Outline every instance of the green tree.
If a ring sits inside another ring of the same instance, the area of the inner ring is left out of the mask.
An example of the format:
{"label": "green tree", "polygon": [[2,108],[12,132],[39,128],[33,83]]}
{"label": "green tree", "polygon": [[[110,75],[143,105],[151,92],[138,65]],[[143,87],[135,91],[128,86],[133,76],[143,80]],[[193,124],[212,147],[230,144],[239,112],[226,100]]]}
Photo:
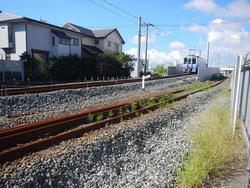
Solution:
{"label": "green tree", "polygon": [[98,55],[97,60],[97,64],[96,62],[97,68],[97,74],[102,77],[102,76],[107,77],[107,76],[112,77],[119,77],[124,76],[129,77],[130,75],[130,73],[133,69],[132,56],[127,54],[121,53],[116,53],[116,54],[109,52],[105,52],[103,53]]}
{"label": "green tree", "polygon": [[40,81],[49,80],[51,77],[52,64],[48,63],[45,63],[39,59],[31,56],[26,52],[24,52],[21,56],[20,54],[20,59],[24,64],[24,68],[25,80],[29,79],[32,81]]}
{"label": "green tree", "polygon": [[167,73],[167,69],[163,66],[165,65],[157,65],[151,70],[153,71],[153,75],[156,76],[165,76]]}

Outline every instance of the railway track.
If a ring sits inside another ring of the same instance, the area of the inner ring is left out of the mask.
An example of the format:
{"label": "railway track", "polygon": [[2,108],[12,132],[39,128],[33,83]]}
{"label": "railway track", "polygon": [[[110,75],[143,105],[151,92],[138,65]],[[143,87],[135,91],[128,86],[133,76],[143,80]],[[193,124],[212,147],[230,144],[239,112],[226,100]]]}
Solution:
{"label": "railway track", "polygon": [[[1,88],[0,92],[0,96],[8,96],[24,94],[28,94],[41,93],[48,92],[65,89],[77,89],[82,88],[95,87],[111,85],[115,85],[129,83],[141,82],[141,79],[123,79],[119,80],[100,81],[86,82],[77,83],[63,84],[50,85],[42,86],[37,86],[21,88]],[[157,78],[149,78],[145,80],[156,80],[169,78],[180,77],[189,75],[191,74],[182,74],[180,75],[175,75]]]}
{"label": "railway track", "polygon": [[151,98],[143,99],[133,103],[123,103],[111,105],[108,105],[98,109],[91,109],[78,114],[55,118],[35,123],[0,130],[0,146],[1,150],[0,155],[0,163],[5,163],[3,162],[14,160],[30,153],[45,149],[62,141],[82,136],[85,133],[99,129],[108,125],[118,123],[124,120],[131,119],[139,115],[147,113],[167,104],[184,99],[190,95],[216,86],[223,81],[220,81],[201,89],[188,92],[182,89],[167,93],[167,94]]}

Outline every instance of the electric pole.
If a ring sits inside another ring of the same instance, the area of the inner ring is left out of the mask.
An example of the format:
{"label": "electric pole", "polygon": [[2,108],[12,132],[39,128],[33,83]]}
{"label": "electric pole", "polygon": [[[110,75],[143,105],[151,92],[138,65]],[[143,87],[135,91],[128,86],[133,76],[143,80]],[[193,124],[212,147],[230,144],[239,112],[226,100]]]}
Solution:
{"label": "electric pole", "polygon": [[137,72],[138,78],[140,75],[140,63],[141,65],[140,60],[140,56],[141,42],[141,17],[139,17],[138,20],[138,48],[137,63]]}
{"label": "electric pole", "polygon": [[146,40],[145,55],[144,70],[144,76],[146,74],[147,60],[147,53],[148,39],[148,28],[149,26],[153,26],[153,24],[148,23],[144,23],[146,27]]}
{"label": "electric pole", "polygon": [[208,42],[207,51],[207,66],[208,68],[209,58],[209,54],[210,46],[210,42]]}

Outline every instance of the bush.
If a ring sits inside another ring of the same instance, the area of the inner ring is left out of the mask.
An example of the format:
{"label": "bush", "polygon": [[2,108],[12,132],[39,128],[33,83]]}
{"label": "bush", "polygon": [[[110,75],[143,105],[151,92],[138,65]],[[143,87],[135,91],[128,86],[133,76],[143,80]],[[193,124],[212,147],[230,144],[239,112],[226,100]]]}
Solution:
{"label": "bush", "polygon": [[83,72],[83,66],[85,66],[81,63],[81,59],[77,56],[75,55],[73,56],[64,56],[57,58],[53,57],[55,58],[50,59],[50,63],[51,61],[53,65],[53,70],[52,74],[53,80],[65,81],[70,81],[79,80],[80,78],[81,72]]}
{"label": "bush", "polygon": [[157,65],[152,69],[153,73],[153,76],[158,77],[166,76],[167,74],[167,69],[163,66],[165,65]]}
{"label": "bush", "polygon": [[132,56],[122,53],[120,53],[114,54],[110,52],[106,52],[102,54],[100,54],[98,55],[96,63],[97,67],[97,75],[101,77],[128,77],[130,76],[130,72],[133,70],[132,57]]}
{"label": "bush", "polygon": [[20,56],[20,60],[23,61],[24,65],[24,70],[25,80],[40,81],[42,81],[49,80],[51,77],[52,64],[48,63],[45,63],[39,59],[34,58],[36,57],[32,57],[26,52],[25,52]]}
{"label": "bush", "polygon": [[36,81],[43,81],[52,79],[58,81],[74,81],[94,78],[111,77],[129,77],[130,73],[133,69],[132,56],[121,53],[114,54],[109,52],[107,52],[97,55],[85,55],[82,59],[75,55],[67,56],[62,56],[58,58],[54,57],[50,59],[47,63],[31,56],[25,52],[20,57],[24,63],[25,77],[26,81],[28,79]]}

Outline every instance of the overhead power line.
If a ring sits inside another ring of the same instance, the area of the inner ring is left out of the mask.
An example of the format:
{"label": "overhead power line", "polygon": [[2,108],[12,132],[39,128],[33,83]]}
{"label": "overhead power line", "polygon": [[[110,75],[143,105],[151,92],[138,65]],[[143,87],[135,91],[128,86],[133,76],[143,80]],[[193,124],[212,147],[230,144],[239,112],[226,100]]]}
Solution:
{"label": "overhead power line", "polygon": [[[137,22],[125,16],[120,14],[113,10],[101,4],[100,4],[93,0],[89,0],[89,1],[98,6],[108,11],[113,13],[114,14],[127,20],[137,25]],[[138,18],[137,16],[122,8],[114,4],[107,0],[102,0],[103,2],[116,9],[126,14],[132,18],[137,20]],[[174,36],[173,34],[169,33],[166,32],[158,27],[157,26],[159,25],[156,25],[152,23],[152,26],[157,29],[163,33],[165,33],[167,38],[172,38],[172,40],[176,40],[186,44],[188,43],[182,40]],[[142,19],[143,25],[142,23],[142,27],[146,25],[148,23],[147,21]],[[164,26],[164,24],[160,25],[160,26]],[[178,24],[174,25],[177,26],[177,25]],[[174,26],[173,24],[172,26]],[[190,46],[192,46],[191,44]],[[165,25],[166,27],[166,24]]]}
{"label": "overhead power line", "polygon": [[138,17],[121,8],[116,5],[113,5],[115,4],[108,2],[110,1],[104,0],[103,0],[104,2],[117,9],[123,12],[132,17],[136,19],[138,19]]}
{"label": "overhead power line", "polygon": [[188,45],[188,46],[193,48],[194,46],[189,44],[183,40],[178,38],[178,37],[175,36],[171,33],[165,31],[154,25],[153,26],[153,27],[162,32],[166,34],[166,37],[172,38],[172,40],[175,40],[183,43],[187,45]]}
{"label": "overhead power line", "polygon": [[[192,23],[176,24],[155,24],[156,26],[163,27],[188,27],[196,25],[204,26],[208,26],[212,24],[217,24],[212,22],[211,22],[209,23]],[[245,18],[247,19],[231,20],[222,20],[221,24],[220,22],[219,25],[224,25],[238,23],[250,23],[250,18]]]}
{"label": "overhead power line", "polygon": [[97,6],[98,6],[108,11],[113,13],[114,14],[127,20],[131,22],[132,23],[137,25],[137,23],[129,18],[118,13],[102,5],[98,3],[93,0],[88,0],[91,2]]}

